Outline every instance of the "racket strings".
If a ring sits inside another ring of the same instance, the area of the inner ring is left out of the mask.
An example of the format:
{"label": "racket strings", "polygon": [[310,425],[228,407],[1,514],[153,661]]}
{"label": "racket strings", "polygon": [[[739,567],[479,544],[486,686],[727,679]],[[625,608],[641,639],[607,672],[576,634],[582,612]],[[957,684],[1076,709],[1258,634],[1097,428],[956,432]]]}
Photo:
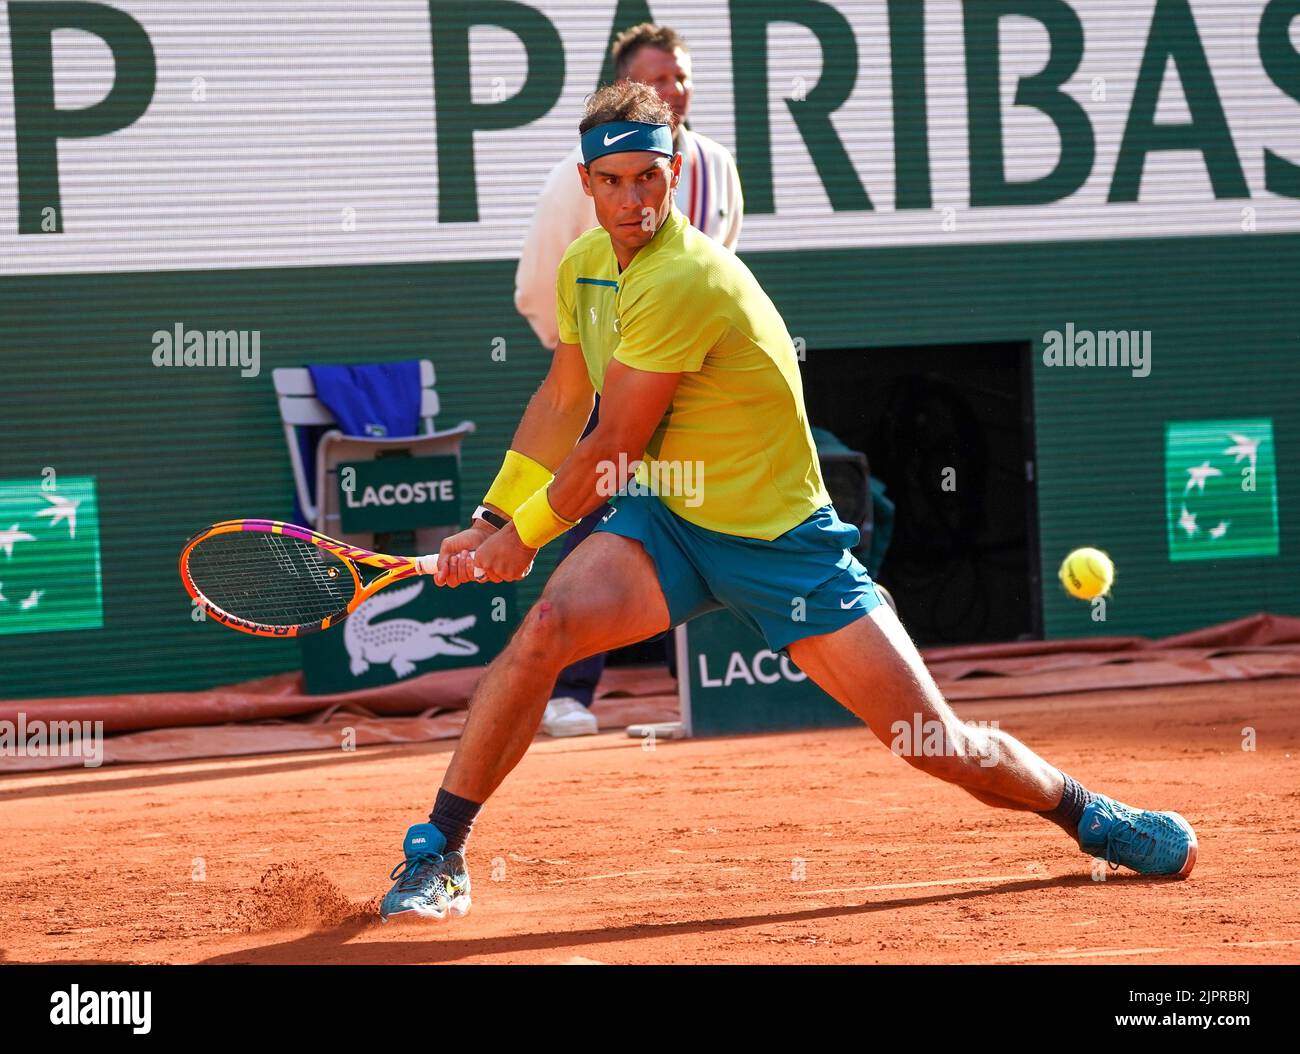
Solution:
{"label": "racket strings", "polygon": [[195,588],[205,599],[228,614],[244,620],[270,626],[306,626],[343,612],[356,593],[353,576],[342,559],[312,544],[292,537],[262,532],[241,531],[215,535],[200,541],[189,553],[188,572]]}

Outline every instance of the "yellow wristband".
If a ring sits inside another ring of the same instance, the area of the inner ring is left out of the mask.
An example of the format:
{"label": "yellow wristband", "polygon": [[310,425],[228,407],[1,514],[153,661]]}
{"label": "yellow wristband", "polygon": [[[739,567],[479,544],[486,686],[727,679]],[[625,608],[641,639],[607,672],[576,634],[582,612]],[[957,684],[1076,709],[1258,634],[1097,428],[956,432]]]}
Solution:
{"label": "yellow wristband", "polygon": [[538,490],[517,508],[513,521],[519,538],[528,548],[538,549],[576,525],[577,521],[568,521],[556,514],[549,501],[546,487]]}
{"label": "yellow wristband", "polygon": [[483,500],[483,504],[491,505],[502,510],[507,516],[513,518],[518,508],[532,495],[549,484],[554,477],[553,473],[538,462],[514,450],[508,450],[501,468]]}

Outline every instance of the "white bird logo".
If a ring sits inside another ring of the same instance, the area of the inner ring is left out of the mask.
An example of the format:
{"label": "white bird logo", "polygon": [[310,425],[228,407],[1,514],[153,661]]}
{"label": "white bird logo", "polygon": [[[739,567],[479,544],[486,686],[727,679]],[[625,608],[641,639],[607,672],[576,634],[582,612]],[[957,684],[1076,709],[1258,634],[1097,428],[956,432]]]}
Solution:
{"label": "white bird logo", "polygon": [[1186,469],[1190,477],[1183,493],[1190,491],[1195,485],[1200,493],[1204,493],[1205,483],[1208,478],[1224,475],[1221,470],[1211,466],[1207,459],[1199,466]]}
{"label": "white bird logo", "polygon": [[27,610],[36,607],[45,592],[44,590],[33,590],[28,597],[20,602],[20,610]]}
{"label": "white bird logo", "polygon": [[35,540],[34,536],[18,529],[18,524],[14,523],[8,531],[0,531],[0,550],[4,551],[7,558],[12,558],[14,544],[20,541]]}
{"label": "white bird logo", "polygon": [[1260,440],[1253,440],[1246,436],[1234,433],[1229,433],[1230,438],[1234,440],[1235,444],[1226,449],[1223,453],[1235,455],[1234,463],[1238,463],[1244,458],[1249,458],[1251,472],[1255,471],[1257,452]]}
{"label": "white bird logo", "polygon": [[1184,504],[1182,507],[1181,514],[1178,523],[1184,529],[1189,538],[1197,533],[1198,528],[1195,514],[1190,513]]}
{"label": "white bird logo", "polygon": [[76,512],[80,504],[80,500],[74,501],[57,495],[43,494],[44,499],[51,502],[51,506],[36,513],[36,517],[50,517],[50,527],[54,526],[61,522],[66,521],[68,525],[70,538],[75,539],[76,521]]}
{"label": "white bird logo", "polygon": [[1230,521],[1221,521],[1218,525],[1208,531],[1208,533],[1212,539],[1217,539],[1222,537],[1226,534]]}

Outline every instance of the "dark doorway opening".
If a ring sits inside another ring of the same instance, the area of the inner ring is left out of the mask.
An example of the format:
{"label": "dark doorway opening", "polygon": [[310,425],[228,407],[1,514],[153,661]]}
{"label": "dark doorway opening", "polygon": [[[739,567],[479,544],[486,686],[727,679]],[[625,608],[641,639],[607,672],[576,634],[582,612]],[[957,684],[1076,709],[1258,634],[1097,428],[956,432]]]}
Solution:
{"label": "dark doorway opening", "polygon": [[901,620],[919,645],[1042,639],[1029,342],[808,351],[801,369],[811,426],[830,430],[846,445],[867,454],[871,475],[883,481],[896,508],[893,535],[878,576],[897,601]]}

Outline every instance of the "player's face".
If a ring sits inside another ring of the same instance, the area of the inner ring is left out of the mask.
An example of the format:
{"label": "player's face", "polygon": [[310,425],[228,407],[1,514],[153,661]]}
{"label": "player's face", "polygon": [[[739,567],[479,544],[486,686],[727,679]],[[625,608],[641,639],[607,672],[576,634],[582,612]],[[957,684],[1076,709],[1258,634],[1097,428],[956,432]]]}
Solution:
{"label": "player's face", "polygon": [[671,209],[672,195],[680,177],[681,155],[677,154],[671,159],[649,151],[634,151],[607,155],[594,160],[588,169],[578,165],[584,189],[592,197],[598,222],[610,235],[615,244],[626,249],[637,249],[648,243]]}
{"label": "player's face", "polygon": [[687,118],[692,95],[691,62],[689,54],[680,48],[668,52],[653,46],[644,46],[635,51],[623,74],[628,79],[646,84],[654,88],[664,102],[673,110],[676,125]]}

